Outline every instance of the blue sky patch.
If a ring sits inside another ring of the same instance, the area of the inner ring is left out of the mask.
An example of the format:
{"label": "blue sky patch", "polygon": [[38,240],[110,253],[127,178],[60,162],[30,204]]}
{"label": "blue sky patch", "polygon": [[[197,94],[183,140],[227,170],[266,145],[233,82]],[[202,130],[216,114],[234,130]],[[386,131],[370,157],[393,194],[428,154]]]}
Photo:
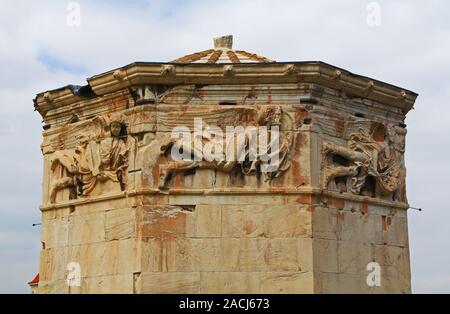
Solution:
{"label": "blue sky patch", "polygon": [[49,71],[54,72],[67,72],[75,74],[83,74],[87,73],[87,69],[84,66],[72,63],[67,63],[57,56],[47,51],[43,50],[38,53],[37,60],[41,63],[45,65]]}

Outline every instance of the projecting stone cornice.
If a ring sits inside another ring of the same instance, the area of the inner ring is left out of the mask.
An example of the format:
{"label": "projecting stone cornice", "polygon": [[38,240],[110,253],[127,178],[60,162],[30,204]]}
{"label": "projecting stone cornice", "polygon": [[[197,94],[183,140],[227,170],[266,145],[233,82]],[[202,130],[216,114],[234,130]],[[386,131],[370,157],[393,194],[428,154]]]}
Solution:
{"label": "projecting stone cornice", "polygon": [[373,100],[389,106],[399,108],[406,114],[413,106],[418,94],[405,89],[344,70],[326,63],[315,62],[288,62],[221,64],[205,64],[155,63],[137,62],[87,79],[88,85],[81,87],[72,85],[38,94],[35,100],[35,108],[44,118],[48,111],[86,99],[93,98],[131,87],[146,84],[161,84],[168,85],[191,84],[256,84],[279,83],[314,83],[339,90],[352,97],[359,97]]}
{"label": "projecting stone cornice", "polygon": [[[48,204],[39,206],[41,211],[45,211],[82,205],[125,198],[130,206],[136,206],[142,202],[140,199],[134,199],[133,197],[141,195],[163,195],[170,196],[183,195],[209,197],[222,196],[234,196],[236,197],[250,195],[269,196],[274,194],[282,197],[286,197],[298,195],[309,196],[307,197],[318,196],[322,198],[317,201],[327,204],[328,199],[340,199],[358,203],[364,203],[373,205],[406,210],[409,209],[409,205],[403,202],[391,201],[376,198],[357,195],[345,194],[312,187],[303,187],[301,188],[283,188],[266,190],[264,189],[238,188],[214,189],[193,189],[175,188],[171,189],[169,193],[153,188],[148,188],[125,192],[121,192],[84,198],[63,202],[56,204]],[[296,200],[292,199],[293,204],[297,204]],[[311,199],[311,205],[315,202]],[[285,202],[290,202],[287,198]]]}

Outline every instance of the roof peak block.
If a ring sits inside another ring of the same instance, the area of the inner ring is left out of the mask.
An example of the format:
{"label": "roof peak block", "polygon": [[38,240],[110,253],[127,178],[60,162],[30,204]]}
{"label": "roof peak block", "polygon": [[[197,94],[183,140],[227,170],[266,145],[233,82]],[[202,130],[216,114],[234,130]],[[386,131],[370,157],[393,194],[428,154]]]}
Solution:
{"label": "roof peak block", "polygon": [[227,35],[223,36],[214,38],[214,48],[217,49],[230,49],[231,51],[233,44],[233,35]]}

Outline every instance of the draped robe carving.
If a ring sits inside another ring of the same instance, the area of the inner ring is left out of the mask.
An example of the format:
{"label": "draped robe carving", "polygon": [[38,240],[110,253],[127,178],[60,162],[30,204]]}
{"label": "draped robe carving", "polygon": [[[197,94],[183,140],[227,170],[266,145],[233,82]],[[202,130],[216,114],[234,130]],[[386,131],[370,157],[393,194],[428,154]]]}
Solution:
{"label": "draped robe carving", "polygon": [[[86,196],[90,194],[99,182],[103,182],[110,180],[119,184],[122,191],[126,189],[127,185],[127,179],[126,170],[128,166],[128,157],[130,149],[130,137],[124,135],[126,131],[123,123],[119,121],[113,121],[109,126],[111,136],[101,139],[89,139],[84,136],[79,136],[77,140],[78,144],[74,152],[62,151],[55,152],[54,157],[51,163],[51,169],[55,177],[50,190],[50,203],[55,203],[57,192],[65,188],[70,188],[71,192],[70,199],[75,198],[78,196]],[[101,121],[103,125],[106,121]]]}
{"label": "draped robe carving", "polygon": [[[329,183],[339,177],[345,177],[349,179],[349,186],[340,191],[343,192],[348,191],[357,195],[365,195],[374,197],[379,196],[385,196],[392,193],[392,199],[398,201],[406,201],[404,190],[405,167],[403,163],[402,140],[406,131],[399,127],[385,126],[381,124],[377,126],[382,129],[382,137],[374,137],[368,130],[361,127],[356,133],[351,133],[347,142],[347,146],[343,146],[328,142],[324,142],[322,146],[323,153],[325,157],[324,176],[323,182],[324,188],[328,187]],[[344,159],[344,164],[348,162],[348,165],[337,164],[332,161],[334,156],[338,156]],[[367,191],[366,187],[370,184],[370,178],[374,179],[374,191]]]}

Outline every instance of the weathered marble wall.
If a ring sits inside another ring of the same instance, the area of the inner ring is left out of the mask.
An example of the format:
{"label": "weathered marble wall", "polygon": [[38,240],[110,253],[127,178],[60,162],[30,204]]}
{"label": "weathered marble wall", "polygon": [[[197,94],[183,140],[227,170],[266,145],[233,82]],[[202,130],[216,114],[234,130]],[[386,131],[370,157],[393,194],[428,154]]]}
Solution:
{"label": "weathered marble wall", "polygon": [[[139,85],[51,109],[45,112],[46,129],[42,146],[44,161],[42,220],[42,242],[39,293],[235,293],[410,292],[410,279],[406,208],[404,155],[404,111],[363,97],[351,97],[339,90],[315,84],[278,84],[178,85],[172,88],[161,85]],[[246,165],[236,164],[229,168],[203,161],[190,166],[171,160],[170,154],[163,154],[171,144],[170,135],[174,127],[184,125],[194,130],[193,120],[200,117],[204,123],[221,127],[243,125],[257,127],[279,125],[281,130],[283,167],[272,177],[256,171],[246,173]],[[382,267],[382,287],[368,287],[366,264],[377,261]],[[66,283],[67,265],[72,262],[80,263],[81,287],[69,287]]]}

